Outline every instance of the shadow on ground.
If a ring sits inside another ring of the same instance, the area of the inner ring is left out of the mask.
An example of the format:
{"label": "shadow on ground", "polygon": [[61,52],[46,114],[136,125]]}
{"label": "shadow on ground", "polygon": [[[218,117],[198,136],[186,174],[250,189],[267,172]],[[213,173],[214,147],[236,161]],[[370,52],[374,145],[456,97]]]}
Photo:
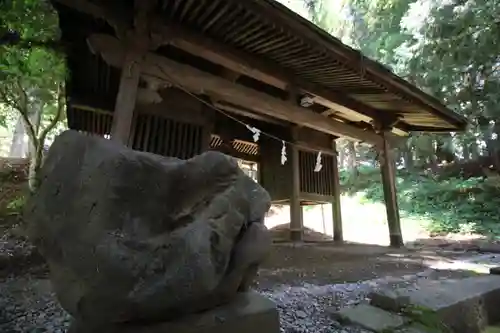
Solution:
{"label": "shadow on ground", "polygon": [[[305,283],[319,285],[348,283],[375,279],[407,276],[428,274],[429,268],[439,264],[450,265],[456,259],[450,256],[442,256],[432,251],[419,251],[404,249],[393,249],[381,246],[358,244],[353,243],[338,245],[331,242],[297,244],[285,243],[275,243],[269,257],[260,270],[258,281],[259,288],[272,288],[277,285],[283,285],[299,286]],[[450,270],[445,269],[433,271],[434,278],[460,278],[479,274],[473,271],[456,269]]]}

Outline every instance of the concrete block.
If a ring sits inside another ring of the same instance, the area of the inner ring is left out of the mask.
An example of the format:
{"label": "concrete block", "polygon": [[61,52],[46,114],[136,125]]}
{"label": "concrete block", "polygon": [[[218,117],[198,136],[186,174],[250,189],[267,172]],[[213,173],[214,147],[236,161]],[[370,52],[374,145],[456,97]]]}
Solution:
{"label": "concrete block", "polygon": [[380,332],[380,333],[394,330],[401,327],[405,324],[405,319],[400,316],[370,305],[365,304],[361,304],[351,308],[343,308],[334,314],[335,318],[340,322],[352,324],[374,332]]}
{"label": "concrete block", "polygon": [[370,304],[374,306],[378,307],[384,310],[392,312],[400,312],[402,309],[410,304],[410,298],[407,296],[403,296],[397,293],[397,291],[389,290],[380,290],[382,291],[373,292],[369,294],[368,298],[370,298]]}
{"label": "concrete block", "polygon": [[487,275],[485,276],[473,277],[459,280],[427,281],[420,284],[418,289],[407,289],[403,288],[396,291],[396,295],[409,297],[410,303],[419,306],[424,307],[435,312],[442,321],[442,323],[451,329],[454,333],[479,333],[490,323],[500,322],[500,314],[498,310],[500,307],[500,276],[494,275]]}
{"label": "concrete block", "polygon": [[490,274],[496,275],[500,275],[500,266],[496,266],[498,267],[494,267],[490,268],[489,273],[490,271]]}
{"label": "concrete block", "polygon": [[256,292],[247,292],[240,294],[230,303],[199,314],[187,316],[175,321],[153,324],[143,325],[130,325],[122,324],[118,326],[102,328],[89,328],[79,323],[74,323],[70,329],[69,333],[253,333],[257,332],[262,333],[280,333],[279,315],[276,306],[272,301]]}

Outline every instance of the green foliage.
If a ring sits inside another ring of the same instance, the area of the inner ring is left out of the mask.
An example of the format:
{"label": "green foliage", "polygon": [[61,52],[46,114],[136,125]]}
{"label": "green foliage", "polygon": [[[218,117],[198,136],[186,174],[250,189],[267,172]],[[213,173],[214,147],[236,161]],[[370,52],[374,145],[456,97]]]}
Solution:
{"label": "green foliage", "polygon": [[7,210],[12,214],[19,214],[22,210],[26,202],[26,197],[25,195],[21,195],[15,198],[7,204]]}
{"label": "green foliage", "polygon": [[[52,100],[60,84],[64,78],[65,68],[64,62],[60,55],[56,53],[51,49],[45,47],[5,45],[0,48],[0,79],[2,83],[2,91],[4,102],[16,108],[23,102],[30,103],[25,101],[23,94],[30,89],[39,89],[35,95],[30,97]],[[2,18],[0,33],[4,34],[8,31],[15,31],[19,33],[21,40],[25,40],[41,42],[47,42],[59,38],[59,34],[57,17],[48,1],[32,0],[13,0],[1,2],[0,11]]]}
{"label": "green foliage", "polygon": [[[1,115],[0,119],[5,119],[7,112],[14,110],[27,118],[33,115],[35,105],[42,105],[44,116],[54,118],[57,112],[58,95],[65,77],[65,63],[61,54],[57,53],[50,47],[38,46],[59,39],[59,33],[57,16],[53,9],[48,1],[32,0],[13,0],[0,2],[0,15],[3,19],[0,23],[0,35],[14,31],[19,33],[21,41],[29,41],[29,43],[9,44],[0,46],[0,102],[7,106],[0,109]],[[27,129],[33,131],[36,137],[38,128]]]}
{"label": "green foliage", "polygon": [[[500,233],[500,227],[497,223],[500,200],[500,110],[497,103],[500,98],[500,0],[481,0],[473,1],[451,0],[347,0],[342,2],[350,15],[340,16],[327,0],[304,0],[308,7],[311,20],[324,29],[372,58],[381,62],[398,74],[469,119],[470,125],[466,133],[439,134],[412,133],[407,142],[396,149],[397,162],[403,161],[407,171],[398,171],[397,184],[400,209],[404,214],[432,221],[429,226],[430,231],[438,233],[450,232],[477,233],[496,235]],[[345,144],[338,144],[341,165],[347,165],[350,170],[341,173],[341,181],[344,192],[351,194],[363,192],[363,200],[383,202],[383,193],[379,168],[358,167],[357,161],[376,161],[373,151],[359,146],[354,149]],[[450,162],[462,159],[480,160],[483,165],[493,165],[498,173],[485,177],[464,179],[454,173],[448,174],[442,171],[439,177],[428,173],[417,173],[413,170],[438,169],[438,164],[444,161]],[[490,158],[484,163],[485,155]],[[352,171],[357,167],[359,172]]]}
{"label": "green foliage", "polygon": [[[405,146],[398,148],[399,157],[409,169],[416,165],[435,165],[444,160],[449,161],[456,159],[477,159],[480,155],[495,156],[500,152],[500,109],[497,102],[500,98],[500,0],[481,0],[473,1],[451,0],[352,0],[339,1],[350,15],[340,15],[338,7],[327,0],[303,0],[309,11],[311,21],[366,55],[382,63],[407,80],[440,100],[469,119],[470,125],[467,132],[448,135],[413,133]],[[356,151],[358,160],[368,160],[372,158],[369,151]],[[492,161],[500,171],[500,160],[495,157]]]}
{"label": "green foliage", "polygon": [[412,324],[417,327],[421,327],[425,332],[432,333],[452,333],[452,330],[444,324],[435,311],[422,306],[415,305],[411,305],[402,309],[402,314],[409,318]]}
{"label": "green foliage", "polygon": [[[438,180],[436,176],[425,174],[410,173],[405,171],[398,171],[397,186],[399,207],[403,215],[428,219],[431,223],[428,226],[430,232],[439,233],[459,232],[466,233],[479,233],[487,235],[500,235],[500,226],[496,222],[498,218],[498,207],[500,207],[500,181],[494,177],[464,179],[456,177]],[[346,172],[341,172],[341,182],[344,192],[351,194],[362,192],[364,200],[375,202],[384,202],[383,190],[380,177],[380,170],[376,168],[362,168],[359,175],[354,179]]]}
{"label": "green foliage", "polygon": [[48,0],[11,0],[0,3],[0,15],[2,19],[0,29],[0,34],[19,35],[19,40],[15,40],[0,46],[0,104],[5,105],[1,109],[0,121],[5,122],[7,112],[15,111],[22,120],[30,142],[30,153],[31,163],[28,180],[31,192],[35,191],[39,183],[38,175],[42,162],[42,154],[45,141],[50,132],[55,128],[62,117],[65,106],[64,97],[65,62],[62,54],[55,52],[53,46],[57,44],[59,33],[57,16]]}
{"label": "green foliage", "polygon": [[342,170],[340,173],[340,182],[342,190],[346,193],[350,194],[354,194],[358,192],[363,191],[368,188],[372,186],[372,184],[379,183],[381,182],[381,176],[380,169],[371,167],[363,166],[359,166],[356,175],[349,170]]}

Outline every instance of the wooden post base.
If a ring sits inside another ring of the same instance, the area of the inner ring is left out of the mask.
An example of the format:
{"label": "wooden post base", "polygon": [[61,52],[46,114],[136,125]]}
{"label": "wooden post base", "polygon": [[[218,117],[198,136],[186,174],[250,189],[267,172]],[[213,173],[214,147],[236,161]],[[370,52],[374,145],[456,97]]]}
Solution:
{"label": "wooden post base", "polygon": [[404,245],[403,239],[401,234],[397,234],[395,235],[390,235],[390,247],[396,248],[400,248],[405,246]]}
{"label": "wooden post base", "polygon": [[384,144],[383,149],[380,153],[381,160],[380,160],[382,176],[382,180],[387,216],[390,241],[390,246],[396,248],[404,246],[404,242],[403,242],[399,211],[396,193],[396,170],[391,149],[387,140],[385,133],[383,133],[382,136]]}
{"label": "wooden post base", "polygon": [[301,242],[303,239],[303,234],[302,230],[290,230],[290,240],[293,242]]}

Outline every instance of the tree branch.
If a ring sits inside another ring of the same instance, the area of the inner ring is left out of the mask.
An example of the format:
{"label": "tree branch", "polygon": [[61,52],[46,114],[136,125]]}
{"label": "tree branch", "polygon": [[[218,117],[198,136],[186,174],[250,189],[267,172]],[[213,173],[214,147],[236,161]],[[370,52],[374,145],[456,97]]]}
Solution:
{"label": "tree branch", "polygon": [[[0,88],[0,97],[4,102],[15,110],[17,110],[21,117],[24,126],[30,139],[32,144],[36,147],[38,140],[35,133],[32,125],[27,114],[27,105],[28,104],[24,103],[24,107],[20,104],[15,102],[15,98],[9,97],[9,94],[4,90]],[[21,86],[20,88],[24,94],[25,93]]]}
{"label": "tree branch", "polygon": [[[57,95],[58,93],[57,100],[57,109],[55,117],[54,117],[46,128],[45,127],[41,133],[40,132],[39,141],[40,145],[43,145],[48,134],[57,124],[61,118],[65,105],[64,102],[64,89],[62,83],[59,84]],[[44,147],[40,147],[41,150]]]}
{"label": "tree branch", "polygon": [[21,100],[18,108],[16,109],[19,111],[28,135],[31,141],[35,148],[37,147],[38,143],[38,139],[36,135],[35,131],[31,122],[28,115],[28,97],[26,92],[23,88],[19,78],[15,81],[20,94]]}

